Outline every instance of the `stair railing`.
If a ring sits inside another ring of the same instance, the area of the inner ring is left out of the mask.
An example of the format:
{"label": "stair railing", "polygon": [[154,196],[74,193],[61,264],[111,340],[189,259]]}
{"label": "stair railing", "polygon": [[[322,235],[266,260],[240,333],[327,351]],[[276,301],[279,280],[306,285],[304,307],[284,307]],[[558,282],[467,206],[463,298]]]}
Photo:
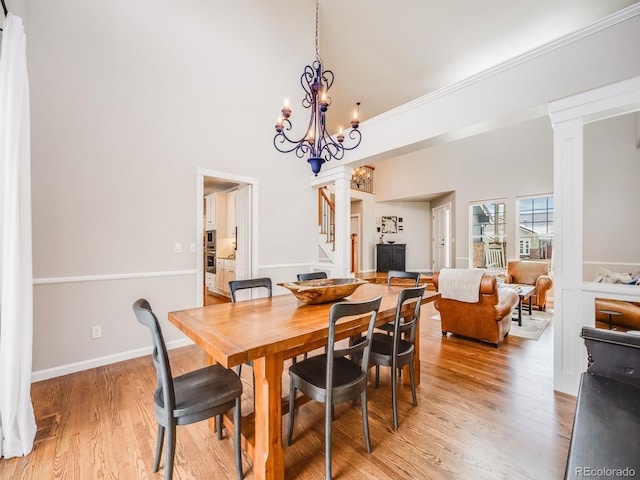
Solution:
{"label": "stair railing", "polygon": [[321,234],[326,235],[326,242],[334,244],[332,247],[332,251],[335,246],[334,242],[335,240],[334,236],[335,220],[335,205],[325,191],[326,187],[318,189],[319,200],[318,203],[318,222]]}

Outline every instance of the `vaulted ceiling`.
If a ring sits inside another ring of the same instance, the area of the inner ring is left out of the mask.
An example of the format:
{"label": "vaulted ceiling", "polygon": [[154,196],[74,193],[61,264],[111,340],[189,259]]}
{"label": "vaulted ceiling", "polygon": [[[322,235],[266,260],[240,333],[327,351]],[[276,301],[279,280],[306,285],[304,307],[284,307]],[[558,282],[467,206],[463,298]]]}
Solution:
{"label": "vaulted ceiling", "polygon": [[[419,97],[462,80],[591,24],[637,2],[628,0],[518,0],[320,0],[320,53],[326,67],[335,73],[335,82],[330,92],[333,101],[327,118],[331,132],[339,126],[347,127],[357,101],[361,102],[361,119],[365,120]],[[314,51],[309,51],[309,63],[313,60]],[[315,22],[315,7],[311,24]],[[314,31],[308,33],[313,40]],[[292,100],[297,92],[292,92]]]}

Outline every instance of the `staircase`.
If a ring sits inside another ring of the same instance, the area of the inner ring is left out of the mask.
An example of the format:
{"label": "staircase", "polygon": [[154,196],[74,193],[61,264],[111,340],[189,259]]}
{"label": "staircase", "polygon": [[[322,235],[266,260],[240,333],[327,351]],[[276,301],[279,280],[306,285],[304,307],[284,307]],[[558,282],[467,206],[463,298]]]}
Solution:
{"label": "staircase", "polygon": [[[318,237],[319,253],[318,258],[320,263],[328,263],[333,266],[335,263],[335,205],[330,196],[328,188],[325,186],[318,189],[318,218],[319,232]],[[356,233],[351,233],[351,271],[355,273],[358,267],[357,262],[358,240]]]}
{"label": "staircase", "polygon": [[335,239],[334,235],[335,221],[335,206],[328,194],[327,187],[318,188],[318,214],[319,236],[318,242],[319,248],[319,260],[322,262],[328,262],[333,264],[335,260]]}

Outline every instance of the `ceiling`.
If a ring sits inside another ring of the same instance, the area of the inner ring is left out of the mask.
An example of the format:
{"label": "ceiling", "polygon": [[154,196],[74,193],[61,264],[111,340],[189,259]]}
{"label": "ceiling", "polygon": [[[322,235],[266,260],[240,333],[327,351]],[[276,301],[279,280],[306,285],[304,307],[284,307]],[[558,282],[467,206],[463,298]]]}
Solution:
{"label": "ceiling", "polygon": [[[626,7],[640,2],[621,0],[439,0],[320,0],[320,52],[325,67],[335,72],[335,81],[330,92],[332,103],[327,116],[328,127],[332,133],[340,126],[347,127],[357,102],[361,102],[361,120],[365,120],[419,97],[462,80],[591,24]],[[314,51],[309,51],[309,64],[313,59]]]}

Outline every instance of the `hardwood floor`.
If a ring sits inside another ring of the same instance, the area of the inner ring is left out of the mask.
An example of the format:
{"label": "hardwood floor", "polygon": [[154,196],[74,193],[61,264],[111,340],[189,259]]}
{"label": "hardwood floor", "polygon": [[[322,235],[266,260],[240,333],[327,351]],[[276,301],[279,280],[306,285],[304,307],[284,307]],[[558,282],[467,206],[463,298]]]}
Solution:
{"label": "hardwood floor", "polygon": [[[412,407],[410,389],[403,385],[399,390],[399,430],[393,432],[388,369],[381,369],[380,389],[369,388],[370,425],[373,454],[365,453],[360,408],[345,404],[337,406],[333,430],[333,477],[346,480],[449,479],[535,479],[546,480],[563,478],[576,398],[552,391],[552,324],[537,342],[511,336],[498,348],[455,337],[441,337],[438,321],[429,318],[436,313],[432,304],[423,307],[421,325],[421,384],[418,388],[418,407]],[[151,474],[156,436],[152,397],[156,376],[149,356],[32,384],[32,396],[39,430],[33,452],[29,456],[0,461],[0,479],[137,479],[162,478],[164,459],[159,474]],[[178,428],[174,479],[236,479],[232,444],[227,437],[220,442],[205,422]],[[286,479],[317,479],[324,478],[324,445],[323,406],[312,401],[298,409],[293,445],[285,448]],[[195,345],[169,352],[174,376],[205,364],[205,356]],[[251,410],[251,368],[243,368],[243,409]],[[253,478],[249,458],[244,458],[245,478]],[[283,426],[286,431],[289,419],[285,415]]]}
{"label": "hardwood floor", "polygon": [[218,294],[210,293],[205,284],[204,289],[204,296],[203,303],[205,306],[214,304],[223,303],[227,303],[231,301],[230,297]]}

